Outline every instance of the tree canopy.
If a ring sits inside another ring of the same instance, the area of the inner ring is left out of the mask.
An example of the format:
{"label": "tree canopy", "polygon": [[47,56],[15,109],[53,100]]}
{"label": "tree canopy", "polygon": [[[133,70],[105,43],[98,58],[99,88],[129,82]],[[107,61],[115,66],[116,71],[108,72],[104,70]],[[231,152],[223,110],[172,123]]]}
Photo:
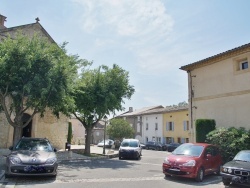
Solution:
{"label": "tree canopy", "polygon": [[[69,108],[73,108],[73,99],[70,94],[73,88],[72,84],[77,77],[77,70],[83,61],[78,58],[78,56],[66,54],[65,44],[59,47],[58,45],[50,43],[44,38],[35,35],[31,37],[23,35],[19,33],[14,40],[12,37],[3,38],[0,44],[0,101],[1,107],[5,114],[9,124],[14,127],[14,136],[13,140],[15,144],[21,136],[22,130],[31,120],[35,114],[40,113],[42,117],[47,107],[58,117],[60,112],[67,113]],[[31,117],[25,124],[23,124],[22,117],[27,110],[29,110]]]}
{"label": "tree canopy", "polygon": [[77,81],[75,85],[75,89],[73,94],[75,101],[75,108],[73,112],[72,112],[78,120],[82,123],[86,130],[85,154],[88,155],[90,154],[90,148],[91,132],[96,123],[104,117],[104,115],[108,115],[116,111],[123,110],[122,104],[124,99],[130,99],[134,91],[133,86],[129,85],[129,79],[128,72],[124,70],[117,65],[113,65],[112,69],[106,66],[101,66],[95,69],[91,70],[83,71],[80,77]]}
{"label": "tree canopy", "polygon": [[124,138],[132,138],[134,135],[134,130],[126,120],[119,118],[117,119],[112,119],[110,122],[109,126],[107,128],[107,134],[112,138],[115,140],[123,141],[121,140]]}

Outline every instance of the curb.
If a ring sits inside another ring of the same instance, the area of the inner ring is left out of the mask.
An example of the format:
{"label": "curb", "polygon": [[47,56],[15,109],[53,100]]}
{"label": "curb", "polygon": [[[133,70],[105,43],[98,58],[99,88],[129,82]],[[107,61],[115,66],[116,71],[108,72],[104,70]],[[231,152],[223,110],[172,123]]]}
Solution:
{"label": "curb", "polygon": [[113,154],[111,155],[104,155],[97,157],[83,157],[85,158],[81,157],[77,158],[71,157],[73,158],[62,159],[58,158],[58,161],[59,163],[65,161],[71,161],[86,160],[93,160],[104,159],[115,158],[119,156],[119,154]]}

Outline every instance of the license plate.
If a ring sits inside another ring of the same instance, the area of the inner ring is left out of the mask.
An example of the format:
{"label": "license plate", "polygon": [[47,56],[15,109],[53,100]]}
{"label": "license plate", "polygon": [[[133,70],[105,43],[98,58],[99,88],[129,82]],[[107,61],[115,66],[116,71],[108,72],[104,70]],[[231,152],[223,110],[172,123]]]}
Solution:
{"label": "license plate", "polygon": [[25,168],[24,166],[24,171],[27,172],[40,172],[45,170],[46,169],[42,166],[26,166]]}

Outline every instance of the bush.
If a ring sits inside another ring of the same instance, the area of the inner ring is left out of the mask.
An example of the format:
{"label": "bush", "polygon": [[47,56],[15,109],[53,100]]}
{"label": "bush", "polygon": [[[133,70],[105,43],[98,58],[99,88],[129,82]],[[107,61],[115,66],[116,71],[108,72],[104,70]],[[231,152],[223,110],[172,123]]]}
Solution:
{"label": "bush", "polygon": [[249,149],[250,147],[250,132],[245,130],[245,128],[240,128],[238,129],[233,127],[231,128],[220,128],[213,131],[208,134],[206,142],[217,145],[221,149],[221,153],[223,158],[223,162],[225,163],[231,160],[230,159],[230,158],[235,156],[239,151]]}
{"label": "bush", "polygon": [[216,125],[215,120],[211,119],[197,119],[195,123],[196,129],[196,142],[201,143],[205,142],[206,141],[206,137],[208,133],[214,130],[215,130]]}
{"label": "bush", "polygon": [[68,124],[68,132],[67,139],[67,143],[71,144],[72,138],[73,138],[72,129],[72,124],[70,121]]}

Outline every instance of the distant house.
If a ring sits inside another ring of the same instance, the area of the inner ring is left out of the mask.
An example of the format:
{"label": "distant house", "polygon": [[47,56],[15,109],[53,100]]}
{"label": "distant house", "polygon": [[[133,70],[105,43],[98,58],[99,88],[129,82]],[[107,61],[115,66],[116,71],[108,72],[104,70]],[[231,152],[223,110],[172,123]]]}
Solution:
{"label": "distant house", "polygon": [[[68,118],[62,115],[59,120],[52,114],[50,110],[47,110],[45,113],[43,118],[40,117],[40,114],[36,114],[28,126],[24,127],[22,132],[22,136],[29,137],[40,137],[44,138],[45,137],[49,139],[52,143],[54,147],[60,148],[64,148],[66,143],[68,127]],[[4,24],[6,17],[0,14],[0,40],[10,35],[14,39],[18,31],[20,31],[28,36],[32,36],[36,33],[43,37],[47,38],[50,42],[55,43],[55,42],[52,38],[42,26],[38,21],[40,20],[37,18],[35,23],[24,25],[8,28],[6,28]],[[13,144],[13,127],[9,125],[3,112],[0,112],[0,148],[7,148]],[[22,118],[24,122],[31,116],[28,111]]]}
{"label": "distant house", "polygon": [[160,106],[155,106],[147,107],[137,110],[133,111],[133,108],[131,107],[130,106],[129,111],[122,114],[114,118],[122,118],[128,122],[135,131],[134,139],[135,138],[141,141],[139,142],[144,142],[144,138],[142,136],[143,126],[143,122],[141,114],[149,110],[165,108],[163,106],[159,105]]}
{"label": "distant house", "polygon": [[170,106],[163,108],[155,109],[146,111],[141,113],[143,125],[143,133],[142,131],[143,138],[143,142],[151,141],[155,141],[163,143],[174,143],[172,142],[184,143],[189,142],[190,137],[188,115],[188,107],[187,105],[185,106]]}
{"label": "distant house", "polygon": [[195,128],[194,124],[197,119],[214,119],[216,122],[216,127],[244,127],[248,129],[250,128],[248,119],[250,108],[250,70],[249,66],[250,56],[250,43],[249,43],[202,60],[180,67],[181,70],[187,71],[188,75],[189,101],[189,109],[191,128],[192,141],[195,141]]}

